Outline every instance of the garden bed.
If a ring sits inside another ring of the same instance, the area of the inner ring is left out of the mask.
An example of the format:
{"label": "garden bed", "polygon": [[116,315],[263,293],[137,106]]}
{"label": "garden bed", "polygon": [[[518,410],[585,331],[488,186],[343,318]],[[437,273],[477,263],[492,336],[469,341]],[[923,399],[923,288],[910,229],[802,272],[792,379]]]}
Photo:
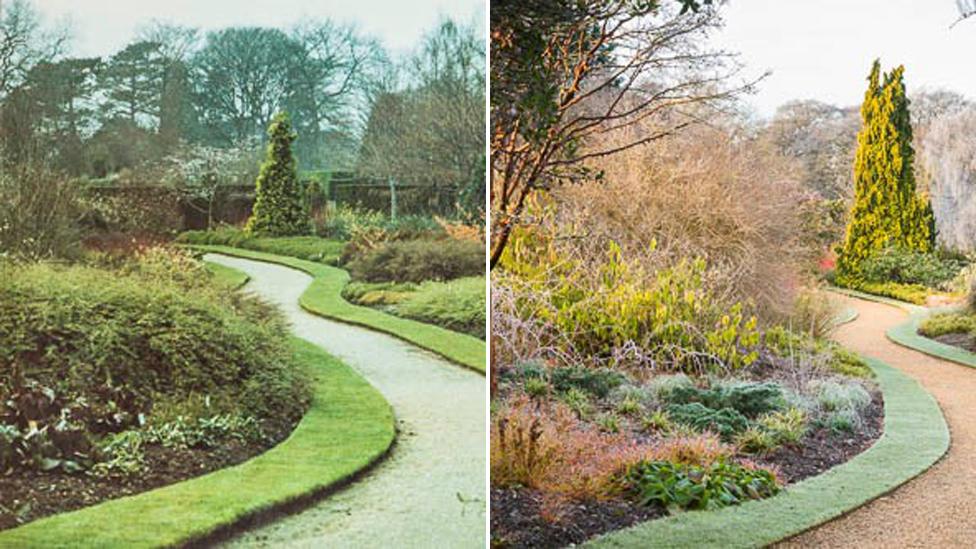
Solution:
{"label": "garden bed", "polygon": [[94,505],[104,501],[136,494],[192,478],[246,461],[285,440],[297,425],[297,420],[287,424],[263,427],[266,439],[259,442],[232,439],[210,448],[169,448],[158,446],[144,448],[146,470],[138,475],[116,475],[101,477],[61,472],[25,471],[16,475],[0,476],[0,530],[15,527],[43,517]]}
{"label": "garden bed", "polygon": [[972,353],[976,353],[976,337],[969,333],[949,333],[934,337],[931,339],[950,346],[960,348]]}
{"label": "garden bed", "polygon": [[[494,547],[518,548],[523,547],[555,548],[584,542],[595,537],[650,520],[667,516],[669,511],[661,506],[643,507],[621,498],[577,502],[561,507],[556,521],[546,515],[544,494],[528,488],[501,488],[493,487],[491,491],[491,528]],[[884,405],[881,393],[874,393],[870,406],[863,411],[864,427],[856,432],[837,432],[826,427],[810,430],[799,445],[785,446],[755,460],[757,466],[774,468],[787,487],[792,484],[820,474],[855,457],[872,446],[882,434],[884,427]]]}

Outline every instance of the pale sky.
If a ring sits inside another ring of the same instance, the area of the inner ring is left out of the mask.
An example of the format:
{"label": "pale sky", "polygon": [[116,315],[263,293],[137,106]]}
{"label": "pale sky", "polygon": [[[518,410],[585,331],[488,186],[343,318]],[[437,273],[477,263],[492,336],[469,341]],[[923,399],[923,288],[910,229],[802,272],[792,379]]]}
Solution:
{"label": "pale sky", "polygon": [[739,53],[753,75],[768,69],[773,72],[760,86],[758,94],[746,98],[763,117],[772,114],[779,105],[791,99],[816,99],[842,106],[859,104],[862,99],[871,62],[879,56],[884,70],[902,64],[906,66],[905,79],[909,94],[920,88],[945,88],[976,99],[976,16],[948,29],[958,16],[955,0],[731,0],[722,8],[727,26],[715,39],[717,44]]}
{"label": "pale sky", "polygon": [[308,17],[330,18],[340,22],[355,23],[364,32],[381,40],[386,47],[396,53],[411,49],[424,32],[434,26],[442,15],[467,23],[477,22],[479,29],[484,30],[486,0],[417,0],[401,1],[379,0],[33,0],[34,5],[51,21],[69,17],[74,33],[72,56],[106,56],[118,50],[132,39],[137,28],[154,18],[208,30],[232,26],[262,26],[287,27]]}

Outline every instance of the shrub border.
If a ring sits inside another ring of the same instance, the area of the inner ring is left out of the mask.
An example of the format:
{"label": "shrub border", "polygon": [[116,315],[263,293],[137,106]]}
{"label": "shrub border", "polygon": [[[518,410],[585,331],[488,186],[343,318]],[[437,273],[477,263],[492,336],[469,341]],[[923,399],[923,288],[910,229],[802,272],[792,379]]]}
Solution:
{"label": "shrub border", "polygon": [[893,299],[842,288],[831,288],[831,291],[900,308],[907,311],[909,315],[908,321],[888,329],[886,335],[892,342],[934,357],[972,368],[976,368],[976,354],[960,348],[943,343],[919,334],[918,330],[923,320],[934,312],[950,312],[951,308],[933,310],[923,307]]}
{"label": "shrub border", "polygon": [[874,371],[885,400],[885,430],[880,439],[868,449],[847,462],[789,487],[776,496],[714,511],[697,511],[680,513],[667,518],[653,520],[602,536],[584,545],[587,547],[659,547],[663,548],[738,547],[760,547],[792,537],[851,511],[889,492],[927,470],[948,451],[950,439],[947,424],[935,399],[914,379],[876,359],[862,357]]}
{"label": "shrub border", "polygon": [[221,537],[245,525],[264,521],[287,509],[304,506],[348,484],[383,459],[391,449],[395,438],[394,415],[385,398],[353,369],[309,342],[291,336],[290,341],[297,360],[307,369],[314,380],[312,405],[292,434],[284,442],[241,464],[139,494],[111,500],[92,506],[43,518],[18,527],[0,532],[0,546],[12,548],[46,547],[51,548],[153,547],[191,544]]}
{"label": "shrub border", "polygon": [[371,329],[391,335],[439,355],[454,363],[485,375],[486,345],[484,341],[474,337],[430,324],[394,316],[366,307],[351,304],[342,297],[341,290],[349,281],[349,273],[339,268],[296,258],[225,246],[207,245],[183,245],[191,249],[278,264],[304,272],[313,277],[313,281],[300,298],[300,305],[310,313]]}

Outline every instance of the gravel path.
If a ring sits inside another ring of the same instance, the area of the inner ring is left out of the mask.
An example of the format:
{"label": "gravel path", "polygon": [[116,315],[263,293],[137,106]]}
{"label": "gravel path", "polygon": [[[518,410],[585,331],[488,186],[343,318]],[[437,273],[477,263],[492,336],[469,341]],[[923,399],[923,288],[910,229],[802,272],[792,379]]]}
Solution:
{"label": "gravel path", "polygon": [[888,305],[845,297],[844,304],[856,308],[860,315],[855,321],[839,328],[834,337],[843,345],[858,352],[881,360],[917,379],[936,399],[942,408],[951,433],[951,446],[946,456],[931,469],[887,495],[871,502],[847,515],[781,544],[782,547],[899,547],[976,547],[976,510],[973,505],[976,494],[976,370],[932,357],[891,343],[884,334],[887,328],[906,322],[907,313]]}
{"label": "gravel path", "polygon": [[312,279],[303,273],[281,266],[208,253],[204,259],[242,270],[252,277],[247,288],[279,306],[286,313],[297,335],[319,345],[357,370],[383,394],[394,409],[400,433],[391,456],[357,482],[305,510],[244,533],[222,545],[229,547],[414,547],[485,548],[486,438],[486,379],[391,336],[311,315],[300,308],[297,300]]}

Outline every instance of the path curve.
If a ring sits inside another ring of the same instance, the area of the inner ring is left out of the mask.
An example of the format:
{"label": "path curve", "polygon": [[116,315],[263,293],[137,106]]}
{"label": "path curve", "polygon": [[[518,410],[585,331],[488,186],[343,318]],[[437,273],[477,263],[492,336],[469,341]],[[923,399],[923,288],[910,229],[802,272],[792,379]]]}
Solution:
{"label": "path curve", "polygon": [[971,368],[939,359],[898,345],[888,340],[885,334],[888,329],[907,322],[908,314],[895,306],[842,296],[843,303],[856,309],[859,314],[856,320],[837,329],[835,339],[844,346],[859,353],[879,359],[915,378],[935,397],[942,409],[951,433],[951,446],[945,457],[928,471],[889,494],[873,501],[847,515],[784,542],[779,547],[976,547],[976,514],[973,503],[976,492],[976,372]]}
{"label": "path curve", "polygon": [[312,315],[299,307],[299,297],[312,280],[308,275],[283,266],[208,253],[204,259],[243,271],[252,277],[246,288],[279,306],[291,323],[295,334],[327,350],[361,373],[392,404],[400,433],[391,456],[359,481],[307,509],[242,534],[221,545],[228,547],[485,547],[486,439],[485,378],[393,337]]}

